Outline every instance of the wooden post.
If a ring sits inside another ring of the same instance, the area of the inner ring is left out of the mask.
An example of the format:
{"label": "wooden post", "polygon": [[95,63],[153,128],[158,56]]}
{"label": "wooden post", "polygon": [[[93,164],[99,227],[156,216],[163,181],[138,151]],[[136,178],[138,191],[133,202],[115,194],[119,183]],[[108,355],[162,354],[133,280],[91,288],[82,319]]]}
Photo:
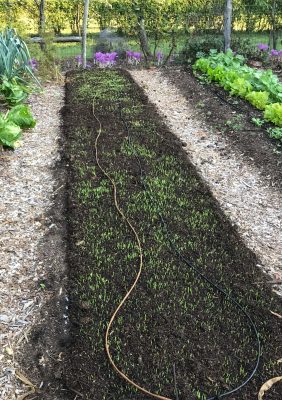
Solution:
{"label": "wooden post", "polygon": [[274,0],[272,1],[271,14],[271,21],[270,40],[270,47],[272,47],[274,49],[278,48],[277,47],[277,39],[276,20],[276,0]]}
{"label": "wooden post", "polygon": [[231,44],[231,40],[232,20],[232,0],[226,0],[226,3],[224,17],[224,50],[226,53],[229,48],[230,50]]}
{"label": "wooden post", "polygon": [[82,65],[84,69],[86,68],[86,64],[87,62],[86,58],[87,50],[87,26],[89,10],[89,0],[84,0],[84,12],[83,23],[82,42]]}
{"label": "wooden post", "polygon": [[139,37],[141,48],[143,52],[146,62],[150,59],[152,58],[152,56],[149,45],[146,31],[145,27],[145,23],[143,15],[138,18],[138,25]]}
{"label": "wooden post", "polygon": [[[44,36],[45,32],[45,0],[41,0],[39,4],[39,34],[40,36]],[[41,50],[44,51],[46,48],[46,46],[44,42],[40,43]]]}

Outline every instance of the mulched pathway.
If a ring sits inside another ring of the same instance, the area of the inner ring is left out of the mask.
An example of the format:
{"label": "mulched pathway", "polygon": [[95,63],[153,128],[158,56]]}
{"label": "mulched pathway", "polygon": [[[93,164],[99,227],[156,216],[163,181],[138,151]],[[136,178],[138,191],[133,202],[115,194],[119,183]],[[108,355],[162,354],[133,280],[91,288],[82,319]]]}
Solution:
{"label": "mulched pathway", "polygon": [[[160,114],[175,135],[180,138],[190,160],[195,166],[210,188],[221,207],[237,229],[250,249],[254,251],[261,260],[258,267],[270,275],[271,285],[277,282],[274,289],[282,294],[282,244],[281,173],[282,154],[275,154],[276,146],[260,132],[257,139],[247,131],[242,131],[239,135],[230,127],[223,132],[223,122],[219,120],[234,114],[234,109],[226,104],[222,105],[217,97],[199,84],[189,73],[182,70],[170,69],[164,71],[154,70],[135,70],[130,72],[137,83],[144,89],[150,100],[157,108]],[[234,145],[235,140],[238,144],[244,135],[244,142],[240,145]],[[211,123],[212,118],[215,122]]]}
{"label": "mulched pathway", "polygon": [[[16,399],[19,394],[29,391],[20,385],[21,381],[15,375],[17,369],[23,372],[22,367],[23,347],[29,340],[29,335],[32,327],[39,323],[44,317],[42,310],[44,306],[54,295],[55,282],[61,277],[59,271],[64,269],[64,249],[62,245],[60,229],[55,213],[50,211],[56,202],[55,197],[62,189],[59,185],[59,174],[54,175],[54,169],[60,159],[60,110],[63,105],[64,97],[64,87],[56,85],[47,85],[42,93],[32,95],[29,100],[34,116],[37,120],[36,128],[24,132],[20,147],[13,151],[1,151],[0,156],[0,181],[1,193],[0,216],[0,256],[1,262],[0,271],[0,400]],[[57,278],[54,274],[51,286],[47,282],[48,278],[57,271]]]}

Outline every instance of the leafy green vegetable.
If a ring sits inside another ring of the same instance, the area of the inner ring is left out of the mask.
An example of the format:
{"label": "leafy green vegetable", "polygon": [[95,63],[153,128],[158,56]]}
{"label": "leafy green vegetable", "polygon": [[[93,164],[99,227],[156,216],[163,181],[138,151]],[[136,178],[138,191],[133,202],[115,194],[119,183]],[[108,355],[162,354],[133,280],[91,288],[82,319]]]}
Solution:
{"label": "leafy green vegetable", "polygon": [[265,121],[262,119],[253,117],[252,120],[253,123],[257,126],[261,127],[263,126]]}
{"label": "leafy green vegetable", "polygon": [[12,148],[15,148],[15,145],[16,141],[20,139],[21,135],[21,128],[13,122],[5,120],[1,115],[0,118],[0,143],[5,146]]}
{"label": "leafy green vegetable", "polygon": [[246,99],[253,105],[257,108],[261,110],[264,110],[269,101],[269,93],[265,91],[261,91],[257,92],[258,91],[252,91],[246,95]]}
{"label": "leafy green vegetable", "polygon": [[210,63],[209,63],[208,59],[204,58],[202,58],[197,60],[193,67],[194,70],[199,70],[204,73],[207,72]]}
{"label": "leafy green vegetable", "polygon": [[282,126],[282,85],[279,81],[278,77],[270,70],[263,71],[252,68],[244,64],[244,57],[238,55],[234,55],[231,50],[226,53],[219,53],[215,50],[211,50],[209,56],[205,58],[201,58],[197,60],[193,67],[194,72],[199,71],[203,74],[206,80],[218,82],[224,89],[230,91],[232,95],[237,95],[247,100],[258,109],[265,110],[264,118],[279,126]]}
{"label": "leafy green vegetable", "polygon": [[234,95],[234,94],[244,98],[252,89],[252,86],[246,79],[242,78],[237,78],[237,79],[233,81],[230,85],[230,90],[232,95]]}
{"label": "leafy green vegetable", "polygon": [[280,103],[274,103],[266,106],[264,114],[264,118],[269,121],[270,121],[276,125],[282,127],[282,104]]}
{"label": "leafy green vegetable", "polygon": [[13,122],[19,126],[21,128],[32,128],[36,125],[36,121],[33,117],[29,107],[28,106],[23,104],[19,104],[11,109],[8,114],[7,116],[7,120]]}
{"label": "leafy green vegetable", "polygon": [[273,138],[277,139],[282,140],[282,128],[269,128],[267,131],[269,134],[271,138]]}
{"label": "leafy green vegetable", "polygon": [[8,80],[7,77],[3,77],[2,85],[1,83],[0,86],[0,93],[4,94],[5,100],[9,105],[13,105],[18,104],[24,101],[28,96],[29,91],[28,88],[21,84],[17,83],[16,79]]}

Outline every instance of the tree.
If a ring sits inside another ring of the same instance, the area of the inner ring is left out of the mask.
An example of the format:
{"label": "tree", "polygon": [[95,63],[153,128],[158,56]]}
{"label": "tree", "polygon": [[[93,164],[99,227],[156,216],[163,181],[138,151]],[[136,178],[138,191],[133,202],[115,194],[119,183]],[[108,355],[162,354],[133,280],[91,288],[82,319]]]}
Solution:
{"label": "tree", "polygon": [[87,46],[87,26],[89,11],[89,0],[84,0],[84,10],[83,23],[82,42],[82,65],[84,69],[86,68],[86,64],[87,62],[86,58]]}
{"label": "tree", "polygon": [[231,39],[232,19],[232,0],[226,0],[226,4],[224,16],[224,50],[226,53],[229,48],[230,50],[231,43]]}

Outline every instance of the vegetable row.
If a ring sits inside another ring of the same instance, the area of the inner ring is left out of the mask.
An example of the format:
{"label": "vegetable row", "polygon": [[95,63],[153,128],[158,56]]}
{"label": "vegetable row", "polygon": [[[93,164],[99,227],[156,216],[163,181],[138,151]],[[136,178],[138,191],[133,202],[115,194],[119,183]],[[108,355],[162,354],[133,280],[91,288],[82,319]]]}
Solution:
{"label": "vegetable row", "polygon": [[264,111],[264,118],[277,126],[282,127],[282,85],[279,81],[278,77],[270,70],[259,70],[247,66],[244,62],[244,57],[240,55],[235,55],[231,50],[226,53],[219,53],[212,49],[209,56],[197,60],[193,67],[195,74],[199,71],[203,74],[206,79],[217,82],[221,86],[232,94],[245,99],[258,109]]}
{"label": "vegetable row", "polygon": [[5,115],[0,113],[0,145],[15,149],[17,141],[21,138],[22,129],[34,127],[36,122],[32,115],[28,106],[22,103],[27,99],[29,94],[32,90],[30,84],[31,79],[37,87],[40,85],[33,72],[33,67],[28,49],[24,41],[19,37],[14,29],[7,29],[0,34],[0,101],[12,109]]}

